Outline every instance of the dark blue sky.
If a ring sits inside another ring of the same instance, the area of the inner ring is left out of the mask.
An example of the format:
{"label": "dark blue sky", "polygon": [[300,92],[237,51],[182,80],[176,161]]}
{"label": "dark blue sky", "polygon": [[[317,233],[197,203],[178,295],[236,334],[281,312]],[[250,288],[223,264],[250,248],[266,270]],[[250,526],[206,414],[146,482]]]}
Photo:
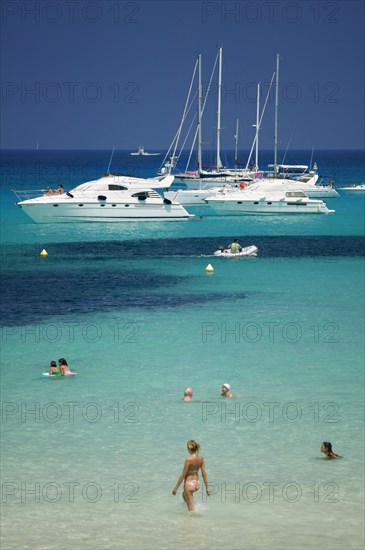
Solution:
{"label": "dark blue sky", "polygon": [[[165,151],[178,127],[197,53],[201,51],[203,58],[203,81],[208,82],[218,46],[223,45],[222,130],[222,148],[233,149],[236,116],[240,118],[240,146],[247,150],[251,145],[256,108],[254,96],[256,83],[261,80],[265,94],[276,63],[276,52],[281,53],[279,126],[280,146],[285,149],[289,142],[292,149],[347,149],[364,147],[364,2],[360,0],[331,1],[313,0],[192,1],[44,0],[3,0],[1,7],[2,41],[1,65],[2,91],[1,147],[6,148],[35,148],[38,141],[40,149],[77,148],[135,149],[144,143],[146,149]],[[216,95],[213,89],[204,120],[204,140],[207,148],[213,147],[216,104]],[[274,134],[274,100],[270,97],[261,133],[261,147],[272,148]]]}

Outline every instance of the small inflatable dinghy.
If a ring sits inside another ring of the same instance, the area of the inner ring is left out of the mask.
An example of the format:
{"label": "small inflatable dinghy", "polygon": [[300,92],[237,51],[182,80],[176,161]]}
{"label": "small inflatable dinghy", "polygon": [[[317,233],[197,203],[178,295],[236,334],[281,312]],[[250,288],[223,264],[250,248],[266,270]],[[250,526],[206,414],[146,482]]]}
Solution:
{"label": "small inflatable dinghy", "polygon": [[228,249],[221,248],[214,252],[214,256],[221,257],[231,258],[249,256],[257,256],[258,249],[256,246],[252,245],[247,247],[242,248],[240,252],[233,253]]}
{"label": "small inflatable dinghy", "polygon": [[57,378],[72,377],[77,375],[77,373],[76,372],[72,372],[64,375],[60,373],[53,374],[49,374],[47,371],[46,373],[42,373],[42,376],[44,376],[52,378]]}

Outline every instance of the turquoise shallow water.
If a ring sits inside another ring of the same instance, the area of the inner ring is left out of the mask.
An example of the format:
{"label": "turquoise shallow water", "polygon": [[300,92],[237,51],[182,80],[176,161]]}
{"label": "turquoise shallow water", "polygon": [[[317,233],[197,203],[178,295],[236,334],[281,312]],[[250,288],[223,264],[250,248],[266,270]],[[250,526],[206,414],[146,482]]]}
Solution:
{"label": "turquoise shallow water", "polygon": [[[135,227],[113,224],[61,228],[14,223],[12,231],[7,225],[3,248],[3,323],[1,337],[3,548],[91,549],[102,548],[235,548],[240,549],[363,548],[364,266],[359,237],[363,216],[357,199],[343,201],[343,222],[335,232],[316,232],[333,238],[308,241],[303,235],[316,236],[311,221],[245,220],[242,232],[227,219],[177,224]],[[188,514],[180,496],[170,495],[186,457],[186,441],[192,437],[201,442],[213,495],[206,501],[201,489],[196,494],[197,514]],[[252,222],[261,248],[257,259],[230,262],[213,258],[207,253],[219,237],[245,236]],[[41,376],[50,360],[65,356],[78,375],[72,379],[48,380]],[[321,461],[320,444],[329,440],[343,460]],[[219,395],[222,382],[231,382],[235,398],[224,402]],[[186,403],[180,399],[186,385],[194,387],[194,402]],[[44,261],[37,255],[45,243],[51,254]],[[295,227],[294,241],[284,235],[288,227]],[[207,262],[214,264],[214,275],[205,274]],[[320,216],[326,224],[336,217]],[[274,235],[283,235],[276,242],[268,237]]]}

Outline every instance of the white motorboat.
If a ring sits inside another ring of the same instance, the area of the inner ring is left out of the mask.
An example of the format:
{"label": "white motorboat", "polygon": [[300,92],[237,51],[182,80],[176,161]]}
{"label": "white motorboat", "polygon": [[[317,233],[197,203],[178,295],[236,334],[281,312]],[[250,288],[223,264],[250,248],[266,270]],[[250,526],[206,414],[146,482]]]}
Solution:
{"label": "white motorboat", "polygon": [[[41,191],[41,196],[38,192],[14,191],[19,200],[18,206],[37,223],[93,222],[149,221],[172,221],[187,220],[193,217],[179,203],[160,196],[154,189],[169,187],[173,180],[173,175],[160,179],[146,180],[122,176],[107,175],[98,179],[81,184],[70,191],[59,194]],[[34,198],[29,197],[31,193],[38,195]]]}
{"label": "white motorboat", "polygon": [[[315,184],[318,180],[318,168],[315,162],[313,169],[309,171],[309,166],[307,165],[276,164],[277,172],[277,177],[282,178],[288,178],[307,182],[309,181]],[[275,165],[269,163],[268,168],[275,168]]]}
{"label": "white motorboat", "polygon": [[352,185],[340,188],[340,191],[346,191],[344,192],[348,193],[365,194],[365,184],[359,184],[357,185]]}
{"label": "white motorboat", "polygon": [[338,192],[330,185],[321,186],[315,183],[315,179],[309,176],[308,179],[304,176],[301,178],[296,179],[275,177],[269,174],[266,178],[256,180],[256,184],[261,184],[263,189],[275,191],[279,191],[283,189],[290,191],[301,191],[309,198],[313,199],[324,198],[334,198],[339,197]]}
{"label": "white motorboat", "polygon": [[157,156],[161,154],[159,153],[149,153],[144,150],[144,146],[140,146],[137,152],[131,152],[130,154],[133,156]]}
{"label": "white motorboat", "polygon": [[329,210],[324,202],[318,199],[310,199],[301,191],[292,191],[287,188],[283,188],[278,190],[265,189],[262,184],[259,182],[235,191],[227,191],[223,189],[214,195],[205,199],[211,207],[217,214],[226,215],[272,214],[326,214],[334,212],[334,210]]}
{"label": "white motorboat", "polygon": [[229,185],[236,187],[241,183],[247,185],[251,185],[258,182],[262,183],[269,189],[278,190],[282,184],[292,191],[302,191],[310,198],[338,198],[339,194],[332,185],[324,185],[316,184],[319,175],[308,172],[299,176],[295,179],[287,175],[286,177],[275,176],[269,172],[265,178],[263,172],[247,172],[245,173],[237,171],[235,176],[227,171],[225,176],[224,176],[206,179],[199,177],[198,172],[196,176],[187,176],[186,178],[180,174],[175,174],[175,184],[183,183],[187,186],[189,190],[200,192],[202,190],[213,190],[220,186],[228,187]]}
{"label": "white motorboat", "polygon": [[[274,190],[276,185],[281,183],[288,186],[292,191],[302,191],[310,198],[334,198],[339,197],[339,193],[334,188],[334,184],[318,184],[319,177],[317,173],[318,169],[315,163],[313,170],[308,170],[308,165],[291,165],[277,164],[277,174],[270,171],[264,179],[268,182],[271,183]],[[269,168],[276,167],[273,165],[269,165]]]}
{"label": "white motorboat", "polygon": [[258,249],[256,246],[252,245],[247,247],[242,248],[240,252],[235,252],[233,253],[228,247],[227,249],[221,248],[214,252],[214,256],[219,257],[230,258],[234,258],[248,256],[252,256],[256,257],[257,255]]}

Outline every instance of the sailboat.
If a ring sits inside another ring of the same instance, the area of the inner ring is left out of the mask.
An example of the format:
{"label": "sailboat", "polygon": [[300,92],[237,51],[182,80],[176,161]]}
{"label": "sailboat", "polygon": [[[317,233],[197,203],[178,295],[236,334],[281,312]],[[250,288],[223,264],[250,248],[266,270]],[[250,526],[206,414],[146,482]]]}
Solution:
{"label": "sailboat", "polygon": [[[176,191],[165,191],[164,196],[170,200],[178,201],[196,215],[210,215],[214,214],[207,199],[217,193],[224,191],[225,194],[236,191],[249,183],[253,183],[254,179],[263,177],[263,172],[258,172],[258,134],[269,96],[274,76],[273,74],[263,110],[260,117],[259,101],[260,91],[260,84],[258,84],[256,122],[255,127],[256,131],[249,158],[244,168],[237,168],[238,162],[238,118],[236,123],[235,144],[235,168],[229,169],[223,167],[220,157],[221,102],[221,97],[220,93],[222,77],[222,48],[219,48],[218,56],[219,62],[218,108],[217,115],[217,141],[216,166],[214,170],[206,171],[202,170],[202,156],[201,121],[204,108],[202,108],[201,79],[201,55],[198,56],[199,72],[198,101],[198,111],[199,115],[198,126],[198,169],[195,173],[187,172],[175,175],[175,183],[184,183],[187,188]],[[256,163],[253,170],[249,169],[249,164],[253,149],[256,144]],[[210,91],[208,86],[207,96]]]}
{"label": "sailboat", "polygon": [[274,191],[284,185],[288,187],[291,191],[303,191],[307,197],[315,199],[324,198],[332,198],[339,197],[339,195],[332,185],[316,185],[318,178],[318,168],[316,162],[311,170],[308,165],[300,165],[278,164],[278,117],[279,95],[279,72],[280,56],[277,52],[276,61],[275,107],[274,155],[274,163],[267,166],[273,170],[267,173],[266,177],[256,182],[261,183],[266,191]]}
{"label": "sailboat", "polygon": [[[198,135],[198,165],[196,171],[188,171],[186,167],[185,172],[175,174],[175,179],[176,183],[184,183],[190,189],[205,189],[214,186],[242,181],[246,179],[249,181],[253,180],[252,174],[249,170],[235,167],[231,169],[224,167],[222,163],[220,154],[221,114],[222,63],[222,47],[219,47],[217,56],[212,73],[213,76],[218,61],[218,92],[217,115],[216,142],[216,156],[214,168],[208,169],[203,169],[202,156],[202,117],[209,92],[211,80],[203,103],[201,72],[201,56],[199,53],[197,61],[199,78],[198,87],[198,122],[197,129],[193,143],[193,149]],[[192,84],[195,76],[196,68],[195,67],[185,108],[183,118],[176,136],[174,153],[171,158],[171,162],[165,165],[165,169],[173,171],[179,158],[175,156],[176,148],[176,143],[181,133],[182,125],[186,117],[187,110]],[[188,165],[190,160],[192,152],[192,150],[189,157]]]}

